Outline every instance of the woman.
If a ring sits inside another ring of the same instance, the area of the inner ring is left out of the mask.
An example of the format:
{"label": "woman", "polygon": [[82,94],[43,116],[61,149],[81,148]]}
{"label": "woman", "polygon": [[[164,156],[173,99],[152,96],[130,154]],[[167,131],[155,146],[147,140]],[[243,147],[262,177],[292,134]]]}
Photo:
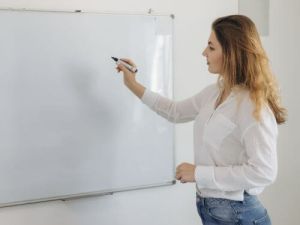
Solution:
{"label": "woman", "polygon": [[[126,69],[124,65],[118,65],[117,70],[123,72],[125,85],[146,104],[160,115],[172,122],[179,123],[194,120],[194,140],[195,164],[183,163],[176,168],[176,178],[182,182],[195,182],[197,191],[197,209],[204,225],[221,224],[271,224],[268,214],[256,196],[262,192],[264,188],[274,182],[277,174],[277,156],[276,152],[277,132],[277,125],[286,122],[286,110],[280,105],[278,89],[275,79],[270,70],[267,57],[254,24],[248,17],[240,15],[232,15],[216,19],[212,25],[212,31],[208,41],[208,45],[203,53],[207,60],[209,72],[220,75],[217,83],[209,86],[194,96],[183,101],[175,102],[148,90],[135,80],[135,74]],[[136,66],[131,60],[123,59],[130,64]]]}

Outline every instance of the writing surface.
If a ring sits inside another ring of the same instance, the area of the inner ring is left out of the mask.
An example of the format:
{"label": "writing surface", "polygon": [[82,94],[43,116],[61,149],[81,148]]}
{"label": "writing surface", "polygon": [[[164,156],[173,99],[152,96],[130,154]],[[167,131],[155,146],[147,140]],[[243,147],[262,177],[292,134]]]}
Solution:
{"label": "writing surface", "polygon": [[0,189],[0,206],[55,199],[62,199],[93,194],[102,194],[125,190],[161,185],[171,183],[174,179],[174,126],[151,111],[124,86],[122,76],[117,74],[111,56],[134,58],[138,66],[137,80],[153,90],[172,99],[172,19],[168,16],[133,15],[120,15],[93,13],[43,12],[33,11],[15,11],[1,10],[0,15],[0,137],[0,175],[2,182]]}

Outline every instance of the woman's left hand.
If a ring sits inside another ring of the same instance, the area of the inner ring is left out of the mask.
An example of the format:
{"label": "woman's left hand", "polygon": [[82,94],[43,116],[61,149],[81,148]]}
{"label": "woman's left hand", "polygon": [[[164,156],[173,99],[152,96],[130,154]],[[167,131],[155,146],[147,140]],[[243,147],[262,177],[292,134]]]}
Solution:
{"label": "woman's left hand", "polygon": [[191,182],[195,182],[195,172],[196,166],[192,164],[187,163],[183,163],[178,166],[177,165],[176,172],[176,178],[178,181],[179,179],[181,183]]}

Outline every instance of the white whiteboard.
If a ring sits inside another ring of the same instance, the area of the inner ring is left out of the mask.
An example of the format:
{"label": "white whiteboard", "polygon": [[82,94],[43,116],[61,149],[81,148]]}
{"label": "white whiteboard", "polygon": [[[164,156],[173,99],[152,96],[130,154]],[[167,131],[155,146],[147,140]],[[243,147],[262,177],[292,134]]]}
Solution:
{"label": "white whiteboard", "polygon": [[56,199],[66,199],[72,197],[106,193],[169,184],[173,182],[175,174],[174,155],[174,126],[151,111],[124,86],[122,76],[115,71],[115,65],[110,56],[134,58],[139,70],[136,78],[147,87],[172,99],[172,20],[171,16],[135,15],[119,15],[91,13],[45,12],[0,10],[0,181],[0,206],[19,204]]}

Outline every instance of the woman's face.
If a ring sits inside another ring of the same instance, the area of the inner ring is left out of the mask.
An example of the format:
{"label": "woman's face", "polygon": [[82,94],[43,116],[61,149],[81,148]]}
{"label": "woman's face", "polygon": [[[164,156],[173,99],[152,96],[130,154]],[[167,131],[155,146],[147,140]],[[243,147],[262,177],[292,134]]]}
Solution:
{"label": "woman's face", "polygon": [[222,53],[222,48],[215,35],[215,33],[216,32],[212,31],[209,38],[208,43],[208,45],[203,52],[202,55],[206,57],[207,61],[208,69],[210,73],[219,74],[221,74],[222,66],[223,62]]}

